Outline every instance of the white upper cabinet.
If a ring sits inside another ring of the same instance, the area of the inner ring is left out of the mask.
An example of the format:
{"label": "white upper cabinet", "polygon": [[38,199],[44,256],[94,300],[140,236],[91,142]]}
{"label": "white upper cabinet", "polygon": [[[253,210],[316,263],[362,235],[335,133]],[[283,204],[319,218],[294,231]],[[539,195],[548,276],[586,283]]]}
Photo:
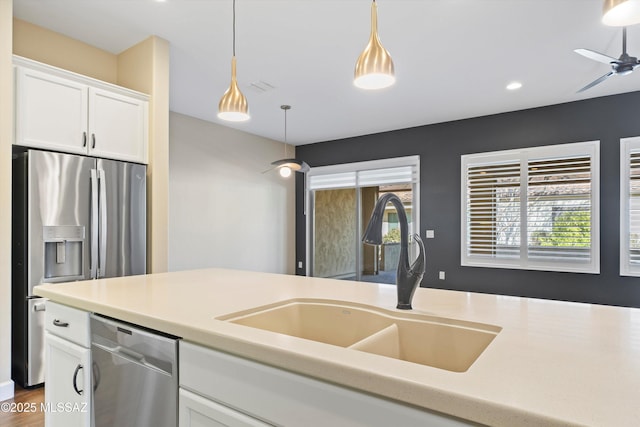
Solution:
{"label": "white upper cabinet", "polygon": [[35,70],[20,67],[16,69],[16,124],[15,144],[81,154],[87,154],[86,140],[88,105],[88,87],[83,84]]}
{"label": "white upper cabinet", "polygon": [[89,145],[89,154],[98,157],[111,158],[142,163],[147,163],[147,102],[142,100],[100,89],[90,88],[89,93],[89,121],[88,125]]}
{"label": "white upper cabinet", "polygon": [[22,58],[14,57],[15,71],[15,144],[18,145],[147,164],[148,136],[148,96],[134,91]]}

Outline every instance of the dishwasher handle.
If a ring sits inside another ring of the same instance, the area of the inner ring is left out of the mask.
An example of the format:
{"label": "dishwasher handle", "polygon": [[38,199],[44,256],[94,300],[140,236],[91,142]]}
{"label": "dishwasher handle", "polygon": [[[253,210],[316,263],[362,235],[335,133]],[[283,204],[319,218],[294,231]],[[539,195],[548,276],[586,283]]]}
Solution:
{"label": "dishwasher handle", "polygon": [[98,364],[94,361],[92,365],[93,392],[94,391],[95,392],[100,384],[101,377],[100,370]]}
{"label": "dishwasher handle", "polygon": [[147,361],[144,355],[122,346],[118,345],[111,347],[94,341],[92,345],[102,350],[113,354],[132,362],[166,375],[172,376],[171,372],[170,372]]}

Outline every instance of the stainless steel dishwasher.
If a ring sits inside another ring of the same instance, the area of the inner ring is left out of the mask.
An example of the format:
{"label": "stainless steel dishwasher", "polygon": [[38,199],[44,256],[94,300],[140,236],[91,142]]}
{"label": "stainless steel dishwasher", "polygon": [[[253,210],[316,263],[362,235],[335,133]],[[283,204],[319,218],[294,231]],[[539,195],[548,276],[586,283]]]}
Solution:
{"label": "stainless steel dishwasher", "polygon": [[94,427],[177,427],[178,371],[178,347],[176,338],[100,316],[91,314],[91,321],[92,347],[91,345],[92,364]]}

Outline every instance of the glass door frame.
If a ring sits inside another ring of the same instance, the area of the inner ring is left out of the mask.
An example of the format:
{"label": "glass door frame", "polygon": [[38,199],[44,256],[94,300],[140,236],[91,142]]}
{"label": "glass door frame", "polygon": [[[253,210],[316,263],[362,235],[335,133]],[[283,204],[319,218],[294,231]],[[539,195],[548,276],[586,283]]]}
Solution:
{"label": "glass door frame", "polygon": [[[411,183],[413,193],[412,198],[412,218],[413,232],[420,234],[419,216],[420,208],[420,155],[410,156],[324,166],[311,168],[306,175],[304,193],[305,197],[304,206],[306,214],[306,275],[311,277],[314,270],[315,198],[315,191],[320,190],[343,189],[352,188],[356,190],[356,228],[358,237],[354,243],[356,247],[356,280],[360,282],[362,274],[362,244],[359,240],[361,236],[363,227],[362,220],[362,211],[361,188],[371,187],[376,184],[360,185],[360,173],[375,170],[405,167],[412,167],[412,181],[394,182],[385,182],[377,185],[402,184]],[[333,175],[338,174],[354,174],[353,185],[342,185],[338,182],[334,187],[329,184],[321,188],[311,189],[314,176]]]}

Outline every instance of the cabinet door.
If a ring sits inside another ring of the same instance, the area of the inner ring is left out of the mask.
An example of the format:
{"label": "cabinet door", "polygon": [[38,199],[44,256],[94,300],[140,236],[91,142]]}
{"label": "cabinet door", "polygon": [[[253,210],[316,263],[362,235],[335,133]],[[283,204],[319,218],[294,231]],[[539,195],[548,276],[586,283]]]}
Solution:
{"label": "cabinet door", "polygon": [[[465,427],[477,424],[426,409],[421,409],[369,394],[308,377],[181,340],[179,344],[180,387],[197,392],[207,402],[221,402],[224,409],[239,408],[243,414],[251,414],[250,420],[265,420],[270,425],[316,427],[334,426],[347,427],[387,427],[391,426],[412,427]],[[220,424],[203,422],[205,411],[195,406],[192,419],[200,421],[200,425],[186,417],[180,426],[216,426]],[[179,419],[187,416],[183,408]],[[223,419],[208,415],[213,420]],[[230,425],[255,425],[239,423]]]}
{"label": "cabinet door", "polygon": [[87,121],[88,101],[88,86],[56,76],[33,70],[16,67],[16,134],[15,144],[20,145],[73,153],[86,154]]}
{"label": "cabinet door", "polygon": [[142,163],[147,163],[147,142],[148,124],[147,116],[148,102],[138,99],[95,88],[89,88],[89,154],[99,157]]}
{"label": "cabinet door", "polygon": [[179,391],[179,427],[265,427],[270,425],[225,406],[204,398],[181,388]]}
{"label": "cabinet door", "polygon": [[50,427],[90,427],[91,423],[91,361],[90,350],[46,332],[45,336],[46,358],[45,383],[45,426]]}

